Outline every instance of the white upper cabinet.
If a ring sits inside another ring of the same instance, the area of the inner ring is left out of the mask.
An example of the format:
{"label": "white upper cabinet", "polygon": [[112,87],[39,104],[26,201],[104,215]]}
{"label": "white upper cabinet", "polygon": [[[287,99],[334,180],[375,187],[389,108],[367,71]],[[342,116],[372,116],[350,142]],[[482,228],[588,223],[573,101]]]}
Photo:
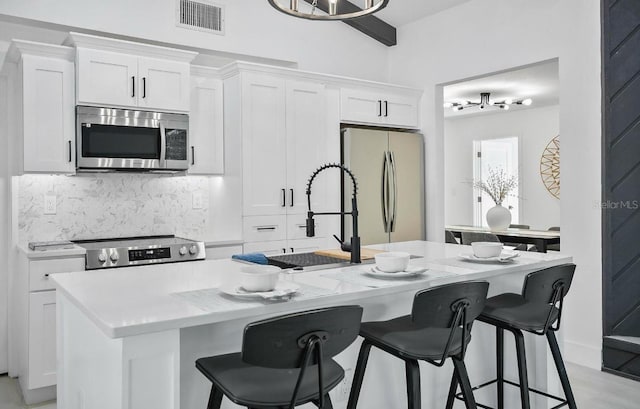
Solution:
{"label": "white upper cabinet", "polygon": [[139,91],[138,104],[139,107],[147,110],[152,109],[178,111],[189,111],[190,64],[186,63],[167,60],[147,58],[140,58],[138,64]]}
{"label": "white upper cabinet", "polygon": [[419,128],[419,106],[421,93],[414,90],[372,88],[364,87],[342,87],[341,92],[341,120],[348,123],[380,125],[394,127]]}
{"label": "white upper cabinet", "polygon": [[[325,88],[323,84],[308,81],[290,80],[286,82],[286,124],[287,146],[286,152],[287,170],[287,214],[306,214],[307,210],[306,188],[309,178],[316,169],[327,162],[327,117]],[[313,185],[312,204],[312,209],[319,211],[327,210],[324,205],[326,196],[327,182],[331,176],[331,172],[326,172],[317,178]],[[340,179],[335,172],[335,181]]]}
{"label": "white upper cabinet", "polygon": [[287,147],[286,129],[285,80],[271,75],[251,72],[242,74],[241,87],[242,132],[243,154],[243,188],[244,216],[285,214],[288,195],[286,184],[287,170],[286,153]]}
{"label": "white upper cabinet", "polygon": [[73,50],[67,47],[55,46],[24,41],[13,41],[7,54],[7,65],[6,70],[9,74],[9,108],[8,118],[10,131],[21,137],[11,140],[13,169],[16,174],[27,173],[75,173],[75,119]]}
{"label": "white upper cabinet", "polygon": [[87,105],[134,106],[138,105],[136,92],[137,88],[136,79],[138,75],[138,57],[132,55],[88,49],[78,49],[77,53],[78,73],[78,84],[77,93],[78,103]]}
{"label": "white upper cabinet", "polygon": [[224,174],[224,155],[223,82],[213,70],[202,67],[193,67],[191,77],[191,107],[189,121],[189,148],[190,174]]}
{"label": "white upper cabinet", "polygon": [[[304,214],[307,210],[306,187],[308,179],[316,169],[327,161],[327,117],[325,88],[323,84],[313,81],[287,79],[269,74],[251,72],[242,74],[242,109],[244,208],[244,215]],[[326,179],[322,178],[314,187],[313,205],[315,209],[321,208],[321,204],[326,195]]]}
{"label": "white upper cabinet", "polygon": [[128,107],[150,110],[178,112],[188,112],[190,103],[190,62],[197,54],[193,52],[75,33],[71,33],[67,42],[77,48],[77,105]]}

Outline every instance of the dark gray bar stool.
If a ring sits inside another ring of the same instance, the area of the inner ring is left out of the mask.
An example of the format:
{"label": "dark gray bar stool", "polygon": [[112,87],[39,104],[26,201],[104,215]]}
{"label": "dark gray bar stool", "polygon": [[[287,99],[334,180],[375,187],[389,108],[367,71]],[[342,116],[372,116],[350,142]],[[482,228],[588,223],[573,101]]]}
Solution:
{"label": "dark gray bar stool", "polygon": [[322,409],[332,409],[332,404],[328,394],[344,377],[344,370],[332,358],[351,344],[358,335],[363,308],[356,306],[341,306],[296,313],[269,319],[247,325],[244,332],[242,352],[197,359],[196,367],[213,383],[207,409],[219,409],[224,395],[236,404],[249,408],[274,409],[292,408],[310,402]]}
{"label": "dark gray bar stool", "polygon": [[[545,269],[528,274],[525,279],[522,294],[506,293],[488,299],[484,310],[477,320],[496,326],[497,378],[473,388],[475,390],[497,383],[497,409],[504,409],[504,384],[520,387],[521,403],[522,409],[531,409],[529,391],[561,402],[554,409],[567,405],[571,409],[577,408],[555,334],[560,325],[564,298],[570,287],[576,266],[572,264],[566,264]],[[537,335],[546,336],[560,379],[565,395],[565,399],[528,387],[528,381],[524,339],[522,331],[530,332]],[[504,379],[504,330],[511,332],[515,338],[519,377],[519,384]],[[454,398],[464,398],[463,394],[456,394],[458,379],[452,378],[447,409],[452,409]],[[493,409],[483,404],[477,404],[482,408]]]}
{"label": "dark gray bar stool", "polygon": [[451,358],[454,366],[454,376],[462,386],[467,408],[471,409],[476,407],[464,360],[465,351],[469,341],[472,323],[484,308],[489,284],[485,282],[468,282],[445,285],[424,290],[415,295],[411,314],[383,322],[368,322],[361,325],[360,335],[364,338],[359,354],[347,408],[355,409],[360,393],[370,349],[374,346],[404,361],[406,370],[408,409],[421,409],[420,373],[418,361],[425,361],[439,367],[443,365],[447,358]]}

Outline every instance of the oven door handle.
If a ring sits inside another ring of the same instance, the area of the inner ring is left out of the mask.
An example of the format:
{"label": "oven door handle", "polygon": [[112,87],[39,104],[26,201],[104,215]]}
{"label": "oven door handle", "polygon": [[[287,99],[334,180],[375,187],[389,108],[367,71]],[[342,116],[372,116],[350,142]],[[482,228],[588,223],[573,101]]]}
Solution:
{"label": "oven door handle", "polygon": [[160,153],[160,158],[159,167],[162,168],[166,168],[166,133],[164,125],[160,122],[159,121],[160,135],[161,140]]}

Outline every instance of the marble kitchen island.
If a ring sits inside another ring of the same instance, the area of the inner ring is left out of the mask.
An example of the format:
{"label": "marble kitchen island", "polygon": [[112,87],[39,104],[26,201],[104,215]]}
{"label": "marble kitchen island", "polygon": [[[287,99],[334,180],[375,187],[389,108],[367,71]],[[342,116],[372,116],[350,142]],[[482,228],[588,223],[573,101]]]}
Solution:
{"label": "marble kitchen island", "polygon": [[[195,369],[194,361],[200,357],[239,351],[243,329],[247,323],[286,313],[333,305],[358,304],[364,307],[363,320],[383,320],[409,313],[414,293],[418,290],[447,283],[471,280],[486,280],[490,282],[490,296],[507,291],[520,292],[523,278],[527,273],[551,266],[571,262],[571,257],[557,253],[523,253],[511,263],[472,263],[459,259],[458,254],[471,252],[471,247],[437,243],[416,241],[373,246],[378,249],[406,251],[419,257],[411,260],[411,266],[421,266],[430,269],[420,279],[384,280],[368,277],[362,272],[372,266],[364,264],[342,268],[282,274],[280,279],[292,281],[300,286],[300,294],[287,301],[234,300],[219,292],[218,287],[237,282],[237,273],[243,264],[229,260],[206,261],[59,274],[54,276],[58,291],[58,409],[205,409],[211,384]],[[359,404],[359,408],[382,409],[407,407],[403,363],[374,349],[371,354]],[[481,323],[474,325],[467,361],[472,384],[479,384],[495,374],[495,331]],[[530,386],[559,391],[554,365],[548,365],[548,351],[543,337],[527,337]],[[447,363],[443,368],[421,365],[423,408],[443,408],[453,367]],[[335,358],[346,370],[346,381],[331,393],[335,408],[345,408],[360,340]],[[515,356],[512,350],[513,342],[506,337],[506,379],[516,379]],[[507,388],[506,407],[518,407],[516,390]],[[493,405],[493,389],[475,395],[479,401]],[[223,400],[223,408],[236,408],[227,400]],[[532,396],[532,406],[537,407],[537,398]]]}

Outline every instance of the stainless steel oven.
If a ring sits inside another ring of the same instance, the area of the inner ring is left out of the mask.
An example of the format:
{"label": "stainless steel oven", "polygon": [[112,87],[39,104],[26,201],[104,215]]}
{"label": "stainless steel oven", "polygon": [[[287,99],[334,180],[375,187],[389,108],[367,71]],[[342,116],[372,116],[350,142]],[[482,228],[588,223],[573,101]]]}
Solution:
{"label": "stainless steel oven", "polygon": [[101,171],[116,170],[170,172],[187,170],[189,166],[188,157],[188,115],[83,106],[76,107],[77,126],[76,140],[77,148],[77,167],[79,171]]}

